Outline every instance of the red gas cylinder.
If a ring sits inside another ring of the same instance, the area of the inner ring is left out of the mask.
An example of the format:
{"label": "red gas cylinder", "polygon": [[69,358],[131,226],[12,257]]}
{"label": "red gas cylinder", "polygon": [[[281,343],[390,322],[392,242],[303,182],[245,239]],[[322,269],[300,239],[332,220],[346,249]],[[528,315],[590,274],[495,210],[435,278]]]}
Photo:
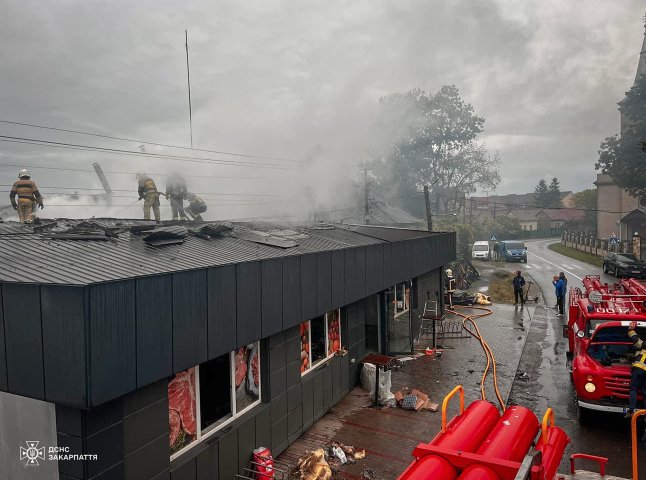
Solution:
{"label": "red gas cylinder", "polygon": [[[539,428],[539,424],[537,418],[529,409],[518,406],[508,407],[500,420],[479,448],[476,453],[492,459],[497,459],[521,462],[531,447]],[[458,478],[462,480],[500,480],[499,476],[495,473],[495,469],[479,465],[473,465],[466,468]]]}
{"label": "red gas cylinder", "polygon": [[546,479],[552,479],[556,473],[566,447],[569,443],[570,439],[566,433],[559,427],[549,427],[547,435],[547,444],[544,444],[542,438],[539,441],[535,449],[542,452],[542,464],[544,467]]}
{"label": "red gas cylinder", "polygon": [[449,462],[441,457],[432,454],[423,457],[410,465],[398,478],[398,480],[420,480],[431,479],[454,480],[457,478],[458,472]]}
{"label": "red gas cylinder", "polygon": [[466,408],[462,414],[455,417],[448,423],[446,431],[438,434],[429,444],[444,448],[459,450],[466,452],[474,452],[478,448],[500,419],[500,414],[495,406],[487,401],[479,400],[473,402]]}

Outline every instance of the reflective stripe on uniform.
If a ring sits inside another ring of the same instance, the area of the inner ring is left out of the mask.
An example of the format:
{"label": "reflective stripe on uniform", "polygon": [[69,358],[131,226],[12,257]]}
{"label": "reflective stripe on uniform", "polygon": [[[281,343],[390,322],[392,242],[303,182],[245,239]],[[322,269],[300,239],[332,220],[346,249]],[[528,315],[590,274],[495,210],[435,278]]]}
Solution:
{"label": "reflective stripe on uniform", "polygon": [[646,371],[646,351],[641,350],[643,351],[640,351],[637,358],[632,364],[632,366],[643,370]]}

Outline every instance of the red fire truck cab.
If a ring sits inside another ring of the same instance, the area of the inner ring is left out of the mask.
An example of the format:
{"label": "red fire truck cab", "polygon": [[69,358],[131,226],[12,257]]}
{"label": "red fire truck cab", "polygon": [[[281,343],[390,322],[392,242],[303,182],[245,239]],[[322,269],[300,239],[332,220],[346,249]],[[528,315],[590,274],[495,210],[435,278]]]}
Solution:
{"label": "red fire truck cab", "polygon": [[580,422],[585,423],[591,410],[606,412],[623,413],[628,405],[631,363],[635,352],[627,333],[630,321],[637,321],[637,333],[646,341],[646,285],[634,279],[624,279],[617,285],[602,284],[598,275],[588,275],[583,280],[583,289],[575,287],[570,290],[568,321],[563,333],[569,340],[567,359],[575,389],[576,401]]}

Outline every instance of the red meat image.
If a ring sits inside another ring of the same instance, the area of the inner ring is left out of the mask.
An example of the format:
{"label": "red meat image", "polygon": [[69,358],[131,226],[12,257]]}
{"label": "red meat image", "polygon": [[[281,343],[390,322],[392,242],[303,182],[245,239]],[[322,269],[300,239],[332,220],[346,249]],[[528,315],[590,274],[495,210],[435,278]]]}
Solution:
{"label": "red meat image", "polygon": [[245,379],[247,374],[247,357],[248,353],[246,347],[240,347],[234,356],[235,374],[235,388],[237,389],[242,383]]}
{"label": "red meat image", "polygon": [[189,437],[187,443],[195,437],[196,433],[195,376],[194,368],[186,371],[178,373],[168,384],[169,409],[170,441],[171,448],[181,435],[182,431]]}

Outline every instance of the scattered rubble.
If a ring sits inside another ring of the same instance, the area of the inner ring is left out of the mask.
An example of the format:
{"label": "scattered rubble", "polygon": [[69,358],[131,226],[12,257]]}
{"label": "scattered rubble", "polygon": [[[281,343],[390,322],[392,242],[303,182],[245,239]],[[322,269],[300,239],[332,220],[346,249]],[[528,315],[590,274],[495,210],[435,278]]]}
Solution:
{"label": "scattered rubble", "polygon": [[[294,472],[300,480],[331,480],[333,472],[335,473],[341,465],[348,464],[354,464],[357,460],[365,457],[365,450],[357,450],[352,446],[346,445],[340,442],[333,442],[323,447],[306,453],[306,455],[299,459],[298,465]],[[376,478],[374,477],[363,477],[366,478]]]}
{"label": "scattered rubble", "polygon": [[418,411],[422,410],[426,410],[434,412],[438,409],[439,405],[430,401],[428,395],[416,389],[412,388],[413,389],[406,388],[406,389],[395,392],[394,396],[397,403],[401,408]]}

